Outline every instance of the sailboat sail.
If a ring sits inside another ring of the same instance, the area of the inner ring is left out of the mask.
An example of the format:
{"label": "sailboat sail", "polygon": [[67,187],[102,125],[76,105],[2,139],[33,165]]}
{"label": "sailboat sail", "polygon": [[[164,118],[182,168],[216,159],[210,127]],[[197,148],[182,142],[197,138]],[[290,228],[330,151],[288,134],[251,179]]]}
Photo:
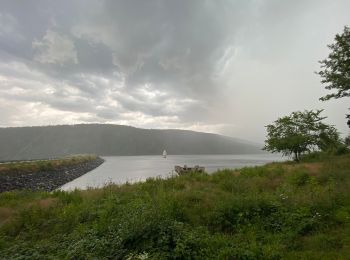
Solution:
{"label": "sailboat sail", "polygon": [[163,158],[166,158],[167,157],[167,153],[165,149],[163,152]]}

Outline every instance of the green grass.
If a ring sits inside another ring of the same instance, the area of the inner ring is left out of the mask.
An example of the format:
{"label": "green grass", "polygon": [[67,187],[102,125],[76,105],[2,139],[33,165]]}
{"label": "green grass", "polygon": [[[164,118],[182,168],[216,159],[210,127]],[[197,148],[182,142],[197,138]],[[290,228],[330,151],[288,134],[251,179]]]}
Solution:
{"label": "green grass", "polygon": [[164,180],[158,179],[149,179],[145,182],[120,186],[110,185],[100,189],[92,189],[85,191],[47,193],[43,192],[9,192],[0,194],[0,256],[5,259],[147,259],[307,259],[347,259],[350,254],[350,155],[343,155],[324,158],[320,161],[301,163],[275,163],[260,167],[245,168],[238,170],[223,170],[212,175],[202,174],[193,174]]}
{"label": "green grass", "polygon": [[4,163],[0,164],[0,174],[3,173],[19,172],[24,173],[31,173],[41,171],[47,171],[52,170],[58,167],[65,166],[69,166],[96,159],[98,157],[94,155],[78,155],[59,159],[48,160],[36,161],[23,161],[8,163]]}

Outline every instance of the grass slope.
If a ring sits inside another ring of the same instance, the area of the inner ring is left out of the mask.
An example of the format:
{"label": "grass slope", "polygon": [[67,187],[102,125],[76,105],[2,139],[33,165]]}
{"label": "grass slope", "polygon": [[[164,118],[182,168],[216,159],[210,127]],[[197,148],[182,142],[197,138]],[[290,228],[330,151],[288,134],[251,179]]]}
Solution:
{"label": "grass slope", "polygon": [[177,177],[166,180],[150,179],[143,183],[119,186],[111,185],[104,188],[85,191],[44,193],[36,192],[13,192],[0,194],[0,254],[1,258],[68,259],[164,259],[255,259],[259,258],[278,259],[346,259],[350,254],[350,155],[343,155],[306,163],[275,163],[260,167],[220,171],[212,175],[199,174]]}
{"label": "grass slope", "polygon": [[68,166],[77,165],[81,163],[91,161],[96,159],[98,157],[95,155],[75,155],[77,156],[72,156],[64,158],[58,159],[30,161],[23,161],[3,163],[0,164],[0,174],[5,173],[17,172],[24,173],[34,173],[39,171],[43,171],[56,169],[63,166]]}

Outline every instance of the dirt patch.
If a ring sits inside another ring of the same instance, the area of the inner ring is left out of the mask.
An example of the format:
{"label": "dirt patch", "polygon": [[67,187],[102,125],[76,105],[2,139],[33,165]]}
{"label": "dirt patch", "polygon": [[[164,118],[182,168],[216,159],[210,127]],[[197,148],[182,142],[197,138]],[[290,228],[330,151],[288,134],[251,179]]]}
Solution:
{"label": "dirt patch", "polygon": [[51,207],[57,205],[57,204],[59,200],[56,198],[44,198],[46,199],[42,199],[26,204],[26,207],[36,207],[36,206],[42,209],[46,209]]}
{"label": "dirt patch", "polygon": [[41,208],[48,208],[57,204],[58,200],[57,198],[47,198],[45,199],[44,199],[37,201],[37,205]]}
{"label": "dirt patch", "polygon": [[302,165],[308,170],[308,173],[312,174],[310,175],[314,175],[320,172],[321,167],[322,169],[322,164],[318,163],[306,163]]}
{"label": "dirt patch", "polygon": [[270,190],[275,190],[281,186],[283,182],[283,178],[281,177],[276,177],[272,179],[266,183],[265,184],[265,189]]}
{"label": "dirt patch", "polygon": [[284,165],[282,166],[285,171],[286,169],[286,172],[293,172],[297,169],[305,169],[309,174],[314,175],[320,172],[321,167],[322,169],[322,164],[320,163],[300,163],[302,164],[298,164]]}
{"label": "dirt patch", "polygon": [[13,209],[5,207],[0,207],[0,226],[1,226],[11,219],[11,218],[13,215],[15,211]]}

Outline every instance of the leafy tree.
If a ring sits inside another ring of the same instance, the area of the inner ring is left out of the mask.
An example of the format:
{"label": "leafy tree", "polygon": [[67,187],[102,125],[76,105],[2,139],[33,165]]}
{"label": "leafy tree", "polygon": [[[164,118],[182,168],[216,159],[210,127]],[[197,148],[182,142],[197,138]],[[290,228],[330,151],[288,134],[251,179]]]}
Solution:
{"label": "leafy tree", "polygon": [[[337,99],[350,96],[350,27],[345,26],[342,34],[337,34],[335,37],[335,43],[328,45],[331,51],[327,58],[321,61],[320,60],[322,70],[318,72],[322,79],[321,83],[326,84],[325,88],[329,90],[333,90],[337,91],[320,98],[320,100],[324,101],[333,98]],[[347,123],[350,128],[350,115],[347,115],[348,121]]]}
{"label": "leafy tree", "polygon": [[321,117],[320,115],[323,110],[309,111],[305,110],[304,112],[294,112],[290,115],[278,119],[272,124],[266,126],[267,130],[267,139],[265,142],[265,147],[262,149],[273,152],[281,152],[285,155],[293,155],[295,160],[299,161],[302,154],[308,152],[315,150],[325,150],[336,147],[340,143],[339,134],[335,128],[322,122],[326,117]]}
{"label": "leafy tree", "polygon": [[346,146],[350,146],[350,135],[346,137],[344,142]]}

